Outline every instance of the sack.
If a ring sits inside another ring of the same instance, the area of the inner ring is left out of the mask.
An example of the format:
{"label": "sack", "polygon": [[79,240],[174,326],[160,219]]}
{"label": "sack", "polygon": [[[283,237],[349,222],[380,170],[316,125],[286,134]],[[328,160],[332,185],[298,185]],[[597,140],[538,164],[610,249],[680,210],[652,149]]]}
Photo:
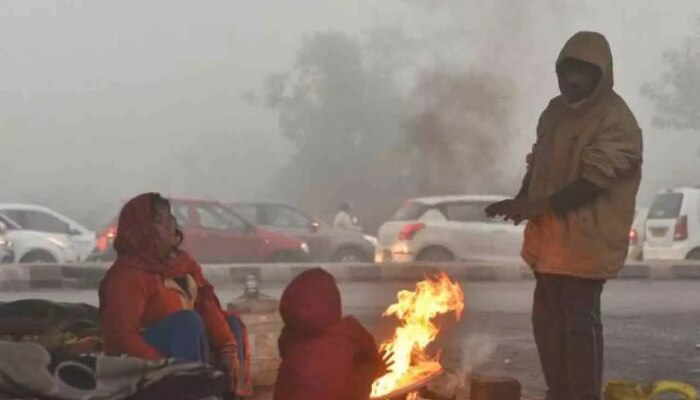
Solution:
{"label": "sack", "polygon": [[69,344],[85,338],[91,338],[93,345],[88,347],[83,344],[82,349],[89,348],[93,350],[95,338],[99,338],[99,310],[95,307],[87,304],[75,303],[61,303],[40,299],[28,299],[0,304],[0,340],[13,341],[29,341],[38,343],[51,351],[59,351]]}

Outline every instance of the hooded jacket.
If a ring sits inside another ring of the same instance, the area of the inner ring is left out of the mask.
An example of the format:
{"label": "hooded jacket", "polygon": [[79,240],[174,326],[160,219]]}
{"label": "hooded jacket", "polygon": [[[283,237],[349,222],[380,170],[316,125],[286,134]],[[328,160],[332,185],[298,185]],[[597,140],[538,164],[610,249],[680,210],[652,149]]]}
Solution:
{"label": "hooded jacket", "polygon": [[285,326],[279,340],[279,349],[282,360],[275,388],[274,400],[334,400],[367,399],[381,361],[374,339],[360,324],[357,320],[351,317],[342,317],[340,293],[333,277],[324,270],[317,268],[305,272],[296,277],[284,291],[280,304],[280,310]]}
{"label": "hooded jacket", "polygon": [[[151,360],[165,358],[143,339],[141,331],[170,314],[187,309],[194,309],[202,316],[211,344],[216,349],[237,344],[211,285],[204,277],[200,266],[188,253],[180,251],[173,259],[163,260],[159,254],[156,238],[157,233],[153,227],[150,194],[142,194],[129,201],[121,211],[114,245],[118,256],[102,281],[99,290],[100,312],[100,323],[105,353],[109,355],[119,355],[124,354]],[[174,282],[178,277],[183,284]]]}
{"label": "hooded jacket", "polygon": [[531,175],[526,195],[532,200],[540,200],[551,196],[581,177],[603,189],[603,193],[597,196],[591,203],[557,217],[553,212],[543,214],[529,221],[526,227],[522,255],[524,259],[536,272],[594,279],[615,278],[623,265],[628,251],[629,232],[634,216],[636,194],[641,180],[642,142],[641,131],[632,113],[624,101],[613,89],[613,61],[609,44],[602,34],[591,32],[578,32],[566,43],[557,60],[557,65],[567,57],[598,65],[603,75],[593,94],[572,108],[562,95],[552,99],[540,117],[537,129],[537,139],[532,152],[528,157],[528,168]]}

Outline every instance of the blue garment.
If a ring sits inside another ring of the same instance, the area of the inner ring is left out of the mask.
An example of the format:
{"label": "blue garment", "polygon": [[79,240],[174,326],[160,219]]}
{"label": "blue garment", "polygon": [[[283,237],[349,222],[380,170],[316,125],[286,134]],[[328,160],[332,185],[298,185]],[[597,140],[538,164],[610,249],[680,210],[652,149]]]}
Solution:
{"label": "blue garment", "polygon": [[[205,326],[201,316],[194,310],[183,310],[172,314],[151,325],[143,334],[145,340],[165,356],[204,363],[209,363],[211,356]],[[238,318],[228,315],[227,320],[238,345],[238,354],[240,365],[245,365],[246,361],[244,330],[242,323]]]}
{"label": "blue garment", "polygon": [[170,358],[177,358],[197,362],[208,363],[210,359],[210,353],[207,335],[204,323],[201,317],[196,311],[190,310],[183,310],[171,314],[150,326],[143,334],[144,340],[159,351],[162,354]]}
{"label": "blue garment", "polygon": [[[151,325],[143,334],[145,341],[155,348],[162,354],[170,358],[176,358],[209,364],[211,359],[210,349],[204,323],[201,317],[195,310],[183,310],[172,314]],[[233,316],[227,316],[227,320],[238,345],[238,356],[241,367],[246,365],[246,355],[244,331],[242,321]],[[240,396],[227,397],[233,400],[242,400]]]}

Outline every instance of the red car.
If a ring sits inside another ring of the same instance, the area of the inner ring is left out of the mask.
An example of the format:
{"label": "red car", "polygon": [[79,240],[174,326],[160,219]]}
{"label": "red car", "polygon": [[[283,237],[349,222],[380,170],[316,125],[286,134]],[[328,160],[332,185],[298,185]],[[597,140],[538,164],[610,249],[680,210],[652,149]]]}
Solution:
{"label": "red car", "polygon": [[[173,213],[183,231],[185,237],[183,248],[192,254],[200,263],[240,263],[263,262],[299,262],[307,260],[309,252],[307,244],[296,238],[257,227],[223,204],[215,201],[182,199],[170,199]],[[98,234],[97,247],[92,259],[100,261],[110,261],[116,257],[112,244],[116,232],[117,218],[115,217],[107,227]]]}

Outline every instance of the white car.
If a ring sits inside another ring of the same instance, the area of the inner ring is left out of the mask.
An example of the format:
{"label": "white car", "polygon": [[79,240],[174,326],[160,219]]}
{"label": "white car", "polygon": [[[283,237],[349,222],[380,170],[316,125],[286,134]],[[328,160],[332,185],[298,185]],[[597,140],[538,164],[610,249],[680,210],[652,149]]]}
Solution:
{"label": "white car", "polygon": [[640,208],[635,210],[635,215],[633,224],[629,236],[629,241],[628,260],[633,261],[644,260],[643,250],[646,236],[646,223],[648,212],[648,208]]}
{"label": "white car", "polygon": [[661,191],[656,195],[648,214],[646,224],[646,235],[644,247],[644,259],[653,260],[671,260],[700,259],[700,188],[683,187]]}
{"label": "white car", "polygon": [[67,217],[57,212],[42,206],[26,204],[0,204],[0,214],[3,214],[25,230],[47,234],[59,242],[64,243],[76,253],[79,261],[85,260],[93,251],[96,245],[96,237],[95,233],[87,229],[82,225]]}
{"label": "white car", "polygon": [[0,224],[5,230],[5,238],[11,243],[11,247],[14,253],[14,261],[21,263],[73,263],[79,261],[79,256],[73,249],[70,242],[63,235],[59,235],[43,232],[34,231],[25,229],[11,219],[0,213]]}
{"label": "white car", "polygon": [[411,262],[416,261],[441,262],[475,260],[498,261],[522,263],[520,255],[523,237],[524,224],[517,226],[500,219],[491,219],[485,216],[485,208],[492,203],[506,199],[502,196],[480,195],[462,195],[412,199],[398,210],[392,219],[379,229],[377,251],[375,255],[375,262]]}

